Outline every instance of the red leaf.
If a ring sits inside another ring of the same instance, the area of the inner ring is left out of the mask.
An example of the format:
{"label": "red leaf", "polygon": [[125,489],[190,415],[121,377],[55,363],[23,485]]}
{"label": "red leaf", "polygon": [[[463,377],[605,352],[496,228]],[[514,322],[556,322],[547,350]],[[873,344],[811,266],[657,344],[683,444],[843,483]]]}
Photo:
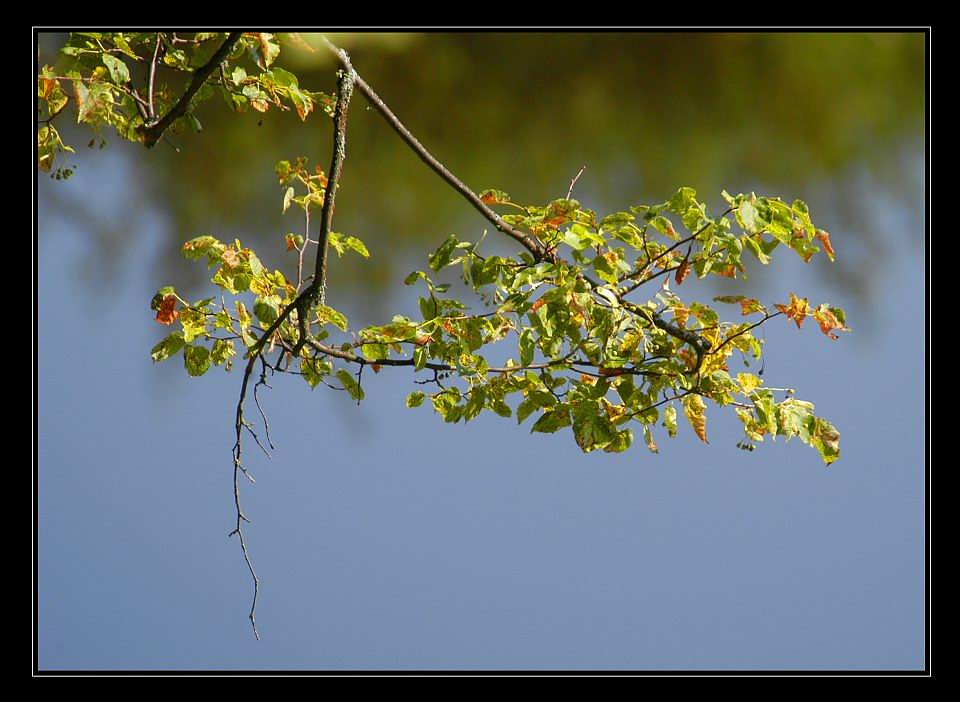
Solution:
{"label": "red leaf", "polygon": [[172,324],[179,316],[179,312],[175,309],[177,300],[175,296],[171,294],[164,298],[158,310],[156,318],[156,322],[166,325]]}

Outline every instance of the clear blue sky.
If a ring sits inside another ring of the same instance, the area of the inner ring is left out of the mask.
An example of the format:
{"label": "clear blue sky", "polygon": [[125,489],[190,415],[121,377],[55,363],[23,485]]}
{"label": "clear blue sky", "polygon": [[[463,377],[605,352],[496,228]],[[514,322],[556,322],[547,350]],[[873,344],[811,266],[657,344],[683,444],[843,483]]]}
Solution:
{"label": "clear blue sky", "polygon": [[[255,642],[248,623],[251,585],[231,529],[230,446],[239,375],[212,372],[200,380],[187,378],[178,360],[152,366],[147,352],[164,332],[149,316],[164,219],[146,207],[129,221],[135,242],[123,271],[97,291],[79,268],[92,246],[62,203],[78,197],[125,218],[138,208],[135,169],[148,167],[109,150],[87,159],[68,184],[41,183],[39,261],[39,664],[42,669],[390,669],[394,668],[915,669],[924,666],[924,470],[922,206],[882,212],[876,235],[908,242],[902,258],[881,264],[876,295],[868,306],[853,304],[828,286],[818,295],[846,307],[854,333],[832,343],[810,321],[801,332],[779,319],[767,326],[767,383],[793,386],[841,429],[843,457],[829,469],[800,442],[765,444],[752,454],[734,447],[740,436],[736,420],[715,409],[708,414],[709,447],[696,440],[686,426],[675,441],[662,436],[657,457],[638,445],[624,455],[582,455],[568,435],[532,435],[513,421],[485,416],[467,426],[445,426],[428,408],[404,409],[412,378],[407,368],[365,377],[366,402],[358,408],[341,393],[310,389],[297,378],[278,378],[265,398],[277,447],[272,462],[247,449],[257,486],[243,485],[252,554],[263,584],[258,619],[264,640]],[[780,255],[765,298],[785,299],[791,290],[817,297],[823,281],[788,255]],[[837,250],[844,255],[843,233],[826,216]],[[48,204],[49,185],[62,189],[61,205]],[[331,304],[357,312],[332,290]],[[484,224],[466,214],[469,229],[479,233]]]}

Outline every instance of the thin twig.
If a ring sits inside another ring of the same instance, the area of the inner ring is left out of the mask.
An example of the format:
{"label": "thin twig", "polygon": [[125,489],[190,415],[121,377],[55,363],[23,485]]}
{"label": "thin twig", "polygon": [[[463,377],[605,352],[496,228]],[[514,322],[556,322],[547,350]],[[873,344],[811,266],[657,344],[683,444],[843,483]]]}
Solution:
{"label": "thin twig", "polygon": [[155,74],[161,46],[162,44],[161,33],[158,32],[156,38],[156,44],[149,72],[148,89],[148,107],[149,117],[152,121],[156,117],[154,105],[154,88]]}
{"label": "thin twig", "polygon": [[192,99],[213,72],[227,57],[241,37],[243,32],[232,32],[214,54],[207,63],[195,70],[190,83],[185,91],[176,104],[157,122],[141,127],[143,142],[148,148],[153,147],[174,121],[185,114],[189,108]]}
{"label": "thin twig", "polygon": [[586,166],[584,165],[577,174],[570,182],[568,191],[566,197],[569,200],[572,194],[575,185],[578,180],[585,170]]}
{"label": "thin twig", "polygon": [[[355,83],[357,88],[407,145],[415,152],[417,156],[445,181],[458,192],[478,211],[500,231],[514,239],[526,248],[537,261],[550,257],[546,247],[533,236],[524,233],[507,223],[487,205],[474,192],[455,176],[432,155],[425,148],[401,122],[366,82],[357,74]],[[344,69],[353,70],[348,61],[344,61],[345,52],[337,47],[324,37],[325,44],[337,57]]]}

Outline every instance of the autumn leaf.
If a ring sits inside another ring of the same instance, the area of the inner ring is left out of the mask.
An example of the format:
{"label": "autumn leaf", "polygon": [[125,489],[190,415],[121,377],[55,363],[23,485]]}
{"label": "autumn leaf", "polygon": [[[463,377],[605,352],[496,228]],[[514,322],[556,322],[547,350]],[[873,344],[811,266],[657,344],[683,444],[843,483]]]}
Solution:
{"label": "autumn leaf", "polygon": [[172,294],[165,296],[159,307],[156,318],[156,322],[166,325],[170,325],[178,318],[180,313],[176,309],[176,296]]}
{"label": "autumn leaf", "polygon": [[231,270],[240,266],[241,262],[238,252],[232,249],[228,248],[221,254],[221,261]]}
{"label": "autumn leaf", "polygon": [[682,285],[682,284],[689,273],[690,268],[689,263],[690,249],[689,247],[685,255],[677,270],[675,276],[675,281],[678,286]]}
{"label": "autumn leaf", "polygon": [[810,311],[809,304],[807,298],[797,298],[795,294],[791,293],[789,306],[778,304],[774,305],[779,311],[787,315],[788,318],[793,319],[799,329],[802,328],[803,321]]}
{"label": "autumn leaf", "polygon": [[480,192],[480,198],[483,203],[489,205],[501,204],[511,202],[508,194],[502,191],[493,189],[488,189]]}
{"label": "autumn leaf", "polygon": [[689,309],[681,305],[677,305],[671,308],[677,326],[681,328],[685,328],[690,313]]}
{"label": "autumn leaf", "polygon": [[756,312],[766,312],[766,309],[760,304],[758,300],[751,298],[745,298],[740,301],[741,307],[741,313],[743,317]]}
{"label": "autumn leaf", "polygon": [[546,303],[545,299],[541,297],[537,300],[531,305],[530,312],[535,312]]}
{"label": "autumn leaf", "polygon": [[761,380],[755,375],[748,373],[737,373],[737,380],[741,387],[744,394],[748,395],[761,384]]}
{"label": "autumn leaf", "polygon": [[831,262],[835,260],[835,252],[830,241],[829,233],[819,228],[816,232],[816,237],[822,244],[824,250]]}
{"label": "autumn leaf", "polygon": [[821,331],[833,340],[837,340],[839,336],[831,331],[835,329],[846,330],[846,328],[832,311],[825,304],[818,307],[812,314],[819,324]]}
{"label": "autumn leaf", "polygon": [[650,452],[655,453],[659,453],[659,449],[653,438],[651,430],[649,426],[644,426],[644,439],[647,447]]}
{"label": "autumn leaf", "polygon": [[702,398],[699,395],[693,394],[685,397],[682,401],[684,408],[684,413],[698,437],[705,443],[709,443],[706,436],[705,410],[706,408]]}

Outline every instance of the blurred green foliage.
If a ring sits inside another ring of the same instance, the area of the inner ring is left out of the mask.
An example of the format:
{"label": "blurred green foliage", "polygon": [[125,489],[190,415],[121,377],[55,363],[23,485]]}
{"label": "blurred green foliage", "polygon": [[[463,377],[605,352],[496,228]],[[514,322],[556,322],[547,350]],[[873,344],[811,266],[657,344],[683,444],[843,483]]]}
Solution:
{"label": "blurred green foliage", "polygon": [[[330,35],[334,41],[348,49],[358,70],[432,153],[474,189],[501,188],[526,201],[545,202],[565,195],[571,179],[586,165],[575,195],[599,210],[619,202],[664,198],[683,182],[709,193],[726,188],[786,190],[834,210],[828,226],[840,240],[874,256],[882,253],[863,214],[869,207],[857,191],[866,175],[887,198],[916,198],[920,185],[910,181],[904,155],[921,152],[924,120],[924,35],[917,33],[467,33]],[[160,145],[150,153],[105,133],[111,148],[89,156],[105,158],[118,151],[136,162],[138,201],[158,207],[169,224],[170,250],[163,272],[173,272],[180,241],[215,227],[256,245],[280,241],[288,231],[299,232],[302,223],[281,217],[270,166],[288,153],[308,153],[320,164],[329,159],[330,123],[320,111],[303,123],[294,111],[236,115],[220,100],[209,100],[196,110],[203,132],[170,137],[178,150]],[[376,253],[363,277],[365,285],[385,284],[408,271],[410,260],[452,232],[474,237],[485,223],[412,155],[375,113],[360,104],[351,116],[350,139],[336,228],[362,234]],[[286,47],[276,63],[296,73],[305,89],[330,92],[334,84],[334,64],[327,52]],[[41,36],[44,61],[65,41],[62,34]],[[855,287],[862,286],[863,269],[848,269],[837,275]],[[58,124],[66,143],[85,144],[89,138]],[[333,271],[334,284],[349,284],[355,270]]]}

